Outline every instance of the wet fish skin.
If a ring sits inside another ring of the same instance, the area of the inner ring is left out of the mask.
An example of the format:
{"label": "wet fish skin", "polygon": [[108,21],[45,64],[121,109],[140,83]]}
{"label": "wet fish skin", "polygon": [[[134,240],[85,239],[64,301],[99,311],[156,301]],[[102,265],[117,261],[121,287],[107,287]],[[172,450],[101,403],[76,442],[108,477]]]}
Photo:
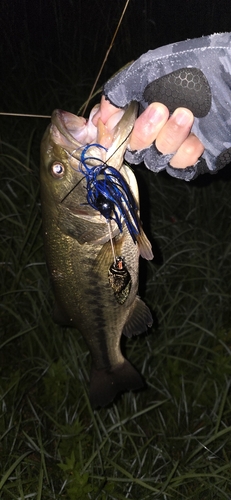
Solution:
{"label": "wet fish skin", "polygon": [[[109,282],[108,273],[113,261],[107,223],[101,214],[86,204],[86,190],[83,176],[78,170],[80,148],[86,143],[79,141],[79,129],[81,128],[81,140],[89,140],[89,134],[86,139],[82,139],[89,122],[80,122],[75,115],[57,110],[53,113],[51,124],[45,133],[41,146],[41,166],[40,170],[42,211],[44,242],[47,264],[55,295],[54,319],[58,324],[76,327],[82,334],[91,353],[92,361],[90,384],[90,400],[93,408],[108,405],[120,391],[140,389],[143,385],[143,378],[123,356],[120,347],[121,332],[130,337],[144,331],[153,323],[149,308],[137,297],[138,281],[138,263],[140,251],[148,258],[152,258],[151,246],[141,229],[140,244],[135,244],[124,223],[122,235],[116,224],[112,223],[113,240],[116,255],[122,256],[131,279],[130,291],[124,303],[119,303]],[[128,135],[132,128],[136,115],[136,105],[132,104],[115,127],[110,132],[113,138],[106,157],[102,158],[103,162],[113,154],[109,164],[120,169],[120,173],[125,177],[135,198],[138,203],[138,190],[134,174],[129,167],[123,164],[123,157],[128,140],[117,151],[118,147]],[[99,141],[90,123],[91,142]]]}

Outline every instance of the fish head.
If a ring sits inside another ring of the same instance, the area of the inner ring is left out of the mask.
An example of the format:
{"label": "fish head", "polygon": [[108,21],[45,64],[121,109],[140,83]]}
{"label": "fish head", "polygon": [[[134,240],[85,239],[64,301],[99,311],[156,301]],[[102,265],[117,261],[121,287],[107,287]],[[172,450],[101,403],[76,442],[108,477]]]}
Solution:
{"label": "fish head", "polygon": [[[104,124],[99,120],[97,127],[93,124],[92,119],[99,106],[94,107],[88,120],[65,111],[56,110],[52,113],[51,122],[44,135],[41,145],[41,166],[40,170],[43,219],[51,218],[63,232],[74,237],[81,243],[90,242],[102,243],[109,240],[108,225],[106,219],[99,211],[90,206],[87,199],[88,192],[86,180],[82,167],[83,159],[83,151],[87,148],[84,157],[89,173],[94,166],[108,164],[119,171],[123,167],[124,155],[137,114],[137,103],[132,103],[126,110],[120,110]],[[113,236],[119,233],[118,225],[112,220],[112,228]],[[90,223],[86,230],[86,222]]]}

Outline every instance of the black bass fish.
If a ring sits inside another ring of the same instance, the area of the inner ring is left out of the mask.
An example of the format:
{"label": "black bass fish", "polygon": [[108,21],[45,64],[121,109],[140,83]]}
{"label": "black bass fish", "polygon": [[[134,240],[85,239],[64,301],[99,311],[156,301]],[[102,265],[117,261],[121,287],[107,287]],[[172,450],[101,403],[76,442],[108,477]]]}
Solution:
{"label": "black bass fish", "polygon": [[[151,246],[142,229],[139,219],[139,210],[138,189],[135,177],[131,169],[122,162],[137,112],[136,104],[132,103],[125,112],[120,110],[104,125],[100,121],[96,128],[91,120],[98,108],[94,108],[88,120],[58,109],[53,112],[50,125],[44,135],[41,146],[41,194],[44,242],[47,263],[55,295],[54,320],[61,325],[76,327],[82,334],[91,353],[92,363],[90,382],[90,401],[93,408],[109,404],[120,391],[140,389],[143,385],[142,377],[122,355],[120,347],[121,333],[129,337],[144,332],[152,323],[152,317],[148,308],[137,295],[138,283],[138,262],[140,253],[146,259],[153,259]],[[102,195],[94,198],[94,208],[90,200],[95,184],[102,184],[102,178],[106,171],[115,182],[111,182],[111,191],[118,199],[118,182],[114,172],[119,172],[121,182],[130,199],[135,200],[134,219],[129,209],[130,203],[123,198],[119,209],[114,206],[111,197],[109,201]],[[95,166],[99,166],[99,172],[89,184]],[[115,217],[108,216],[111,211]],[[84,166],[88,173],[84,175]]]}

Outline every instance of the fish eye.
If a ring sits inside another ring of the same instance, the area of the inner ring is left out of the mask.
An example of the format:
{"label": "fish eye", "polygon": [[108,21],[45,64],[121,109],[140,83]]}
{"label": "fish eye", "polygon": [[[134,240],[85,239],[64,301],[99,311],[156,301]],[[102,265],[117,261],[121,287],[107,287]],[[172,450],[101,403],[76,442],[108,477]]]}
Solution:
{"label": "fish eye", "polygon": [[54,162],[51,166],[51,173],[54,178],[62,178],[65,172],[65,169],[63,164],[59,162]]}

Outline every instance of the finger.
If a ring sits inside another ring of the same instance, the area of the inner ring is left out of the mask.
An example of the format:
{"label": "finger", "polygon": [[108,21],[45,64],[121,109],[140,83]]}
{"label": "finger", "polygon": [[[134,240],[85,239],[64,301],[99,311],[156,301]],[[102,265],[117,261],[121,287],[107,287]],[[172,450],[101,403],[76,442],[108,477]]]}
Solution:
{"label": "finger", "polygon": [[167,121],[169,116],[169,112],[166,106],[160,103],[155,102],[148,106],[148,107],[137,119],[134,126],[131,136],[129,147],[131,150],[135,150],[142,149],[149,147],[154,141],[157,137],[160,131],[163,126]]}
{"label": "finger", "polygon": [[164,154],[168,154],[176,152],[184,141],[188,136],[194,121],[194,117],[191,111],[185,108],[177,108],[169,119],[166,124],[160,132],[156,140],[156,146],[159,151]]}
{"label": "finger", "polygon": [[200,140],[193,134],[190,134],[185,140],[179,148],[176,153],[172,158],[169,164],[175,168],[185,168],[193,165],[197,162],[199,158],[204,152],[204,147]]}
{"label": "finger", "polygon": [[118,108],[114,106],[103,96],[102,96],[99,110],[97,112],[94,116],[92,120],[94,125],[97,126],[98,119],[101,118],[102,122],[105,124],[110,117],[114,114],[117,113],[119,108]]}

